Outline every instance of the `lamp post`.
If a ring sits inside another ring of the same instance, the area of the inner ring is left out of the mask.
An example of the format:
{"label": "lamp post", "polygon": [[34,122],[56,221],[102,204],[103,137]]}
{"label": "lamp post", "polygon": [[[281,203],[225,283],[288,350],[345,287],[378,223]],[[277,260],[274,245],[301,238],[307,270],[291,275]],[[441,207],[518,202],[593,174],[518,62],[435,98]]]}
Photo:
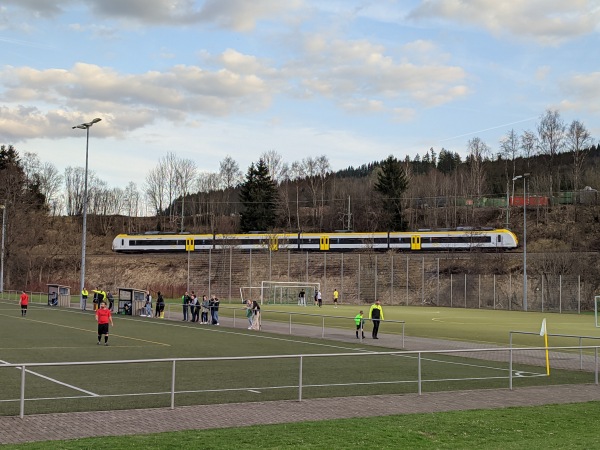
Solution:
{"label": "lamp post", "polygon": [[[530,173],[524,173],[523,175],[519,175],[513,178],[513,186],[515,181],[522,178],[523,180],[523,214],[524,218],[523,227],[524,225],[523,232],[523,310],[526,311],[528,310],[527,297],[527,238],[526,226],[527,222],[526,217],[526,207],[527,203],[526,190],[526,178],[529,177]],[[514,195],[514,187],[513,189],[513,197]]]}
{"label": "lamp post", "polygon": [[71,128],[86,129],[86,158],[84,180],[83,212],[82,233],[82,245],[81,262],[80,283],[79,296],[85,287],[85,268],[86,246],[87,210],[87,193],[88,171],[88,160],[89,138],[89,130],[93,125],[101,120],[100,118],[96,118],[89,122],[74,126]]}
{"label": "lamp post", "polygon": [[4,265],[5,243],[5,235],[6,213],[6,205],[0,205],[0,209],[4,210],[3,211],[2,216],[2,236],[1,243],[0,266],[0,293],[3,292],[4,280]]}

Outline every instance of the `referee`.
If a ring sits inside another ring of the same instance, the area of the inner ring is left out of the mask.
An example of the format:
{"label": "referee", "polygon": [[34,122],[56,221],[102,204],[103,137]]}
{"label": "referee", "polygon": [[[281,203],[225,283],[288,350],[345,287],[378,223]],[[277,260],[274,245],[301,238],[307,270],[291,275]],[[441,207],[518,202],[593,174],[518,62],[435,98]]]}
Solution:
{"label": "referee", "polygon": [[112,318],[112,313],[107,307],[106,302],[100,301],[100,306],[95,315],[98,325],[98,340],[97,345],[101,345],[101,338],[104,334],[104,345],[108,346],[109,329],[109,325],[114,326]]}

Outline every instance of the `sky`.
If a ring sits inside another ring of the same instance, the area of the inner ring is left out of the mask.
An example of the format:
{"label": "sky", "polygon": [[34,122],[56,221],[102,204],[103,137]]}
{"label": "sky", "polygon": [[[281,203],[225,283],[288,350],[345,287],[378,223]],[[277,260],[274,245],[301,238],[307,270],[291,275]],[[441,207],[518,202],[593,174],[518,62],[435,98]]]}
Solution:
{"label": "sky", "polygon": [[89,169],[112,187],[124,187],[131,181],[143,186],[146,175],[169,152],[196,162],[199,171],[216,172],[225,156],[234,157],[243,172],[266,151],[276,150],[287,163],[326,154],[334,170],[384,159],[391,154],[402,159],[444,148],[465,157],[468,140],[478,136],[497,154],[500,139],[510,131],[534,131],[541,115],[549,108],[559,110],[564,121],[581,120],[596,139],[600,134],[600,0],[177,0],[1,0],[0,11],[0,144],[13,144],[21,155],[31,151],[60,169],[85,166],[86,131],[71,127],[97,117],[103,119],[89,130]]}

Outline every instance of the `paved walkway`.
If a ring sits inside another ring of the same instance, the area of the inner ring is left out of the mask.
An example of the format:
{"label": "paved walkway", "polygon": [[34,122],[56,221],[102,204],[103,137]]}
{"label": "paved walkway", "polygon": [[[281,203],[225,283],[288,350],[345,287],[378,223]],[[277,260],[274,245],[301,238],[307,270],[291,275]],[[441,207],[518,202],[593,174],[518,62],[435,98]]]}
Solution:
{"label": "paved walkway", "polygon": [[[72,439],[98,436],[143,434],[160,432],[245,426],[331,419],[380,416],[398,414],[426,413],[461,410],[485,409],[594,401],[600,401],[600,387],[594,384],[522,388],[511,390],[505,389],[394,395],[316,399],[297,401],[283,401],[178,407],[173,410],[164,408],[152,409],[28,415],[21,419],[17,417],[0,417],[0,444],[19,443],[38,441]],[[459,348],[470,344],[427,339],[406,338],[405,349]],[[321,328],[307,327],[293,330],[295,335],[319,335]],[[264,324],[263,328],[273,332],[287,332],[284,324]],[[351,339],[345,331],[339,330],[341,340]],[[334,338],[335,332],[330,330],[327,337]],[[381,338],[381,344],[388,346],[389,342]],[[225,319],[222,325],[234,325]],[[368,339],[364,343],[374,342]]]}
{"label": "paved walkway", "polygon": [[456,410],[490,409],[522,406],[584,402],[595,400],[600,402],[600,387],[593,385],[569,385],[563,386],[524,388],[511,391],[507,389],[432,393],[359,397],[351,397],[294,401],[284,401],[180,407],[173,409],[154,409],[51,414],[26,416],[22,419],[15,417],[0,417],[0,444],[38,441],[72,439],[96,436],[140,434],[197,429],[202,429],[323,420],[338,418],[371,417],[398,414],[426,413]]}

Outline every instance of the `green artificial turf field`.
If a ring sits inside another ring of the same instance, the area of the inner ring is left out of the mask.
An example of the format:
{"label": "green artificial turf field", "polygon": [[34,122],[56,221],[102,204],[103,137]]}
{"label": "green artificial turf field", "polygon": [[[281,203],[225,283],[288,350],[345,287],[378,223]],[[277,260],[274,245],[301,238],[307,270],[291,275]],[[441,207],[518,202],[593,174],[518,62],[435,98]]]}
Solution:
{"label": "green artificial turf field", "polygon": [[[300,358],[302,354],[302,397],[320,397],[417,392],[417,380],[420,364],[423,391],[508,387],[508,369],[506,356],[495,362],[493,356],[431,353],[403,353],[385,347],[386,337],[401,332],[402,326],[389,320],[405,321],[406,335],[467,341],[507,346],[509,330],[539,332],[542,317],[547,317],[548,333],[599,335],[590,316],[562,315],[462,309],[386,307],[379,346],[352,340],[347,342],[252,331],[241,328],[202,325],[179,321],[116,315],[108,347],[96,345],[96,324],[92,312],[32,305],[26,318],[22,318],[15,301],[0,301],[0,362],[5,364],[112,361],[134,361],[122,364],[29,367],[26,374],[25,413],[155,407],[166,407],[172,403],[171,390],[173,381],[176,406],[192,404],[297,399],[299,394]],[[290,312],[304,313],[293,317],[294,324],[323,325],[346,330],[353,336],[353,318],[359,307],[350,306],[315,308],[277,305],[263,307],[263,321],[289,321]],[[565,365],[552,370],[552,377],[546,377],[539,350],[530,355],[532,362],[523,357],[513,366],[515,387],[535,384],[593,382],[593,374]],[[19,413],[21,370],[0,365],[0,415],[15,415]],[[231,319],[234,310],[242,324],[245,319],[240,305],[222,305],[220,316]],[[534,335],[519,336],[516,346],[543,346],[542,337]],[[231,358],[198,361],[178,360],[174,365],[173,358]],[[550,345],[578,345],[572,339]],[[316,357],[323,354],[344,354],[348,356]],[[174,316],[181,306],[173,305]],[[261,359],[243,359],[247,357],[265,357]],[[162,361],[139,363],[149,359]],[[397,354],[380,354],[392,351]]]}

